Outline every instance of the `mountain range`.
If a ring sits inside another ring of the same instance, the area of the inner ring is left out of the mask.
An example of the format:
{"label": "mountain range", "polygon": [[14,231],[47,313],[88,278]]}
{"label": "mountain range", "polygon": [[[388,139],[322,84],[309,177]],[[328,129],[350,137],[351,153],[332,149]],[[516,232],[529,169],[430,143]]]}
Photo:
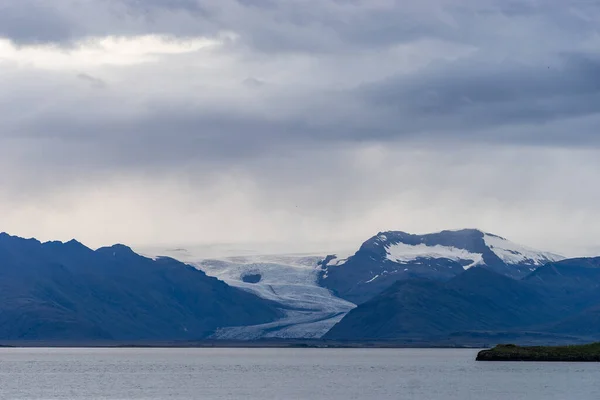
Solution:
{"label": "mountain range", "polygon": [[600,334],[600,258],[574,259],[546,264],[521,279],[513,279],[481,266],[475,267],[445,282],[432,280],[414,279],[398,282],[348,313],[345,318],[325,335],[326,339],[347,340],[370,340],[443,341],[455,335],[505,332],[517,337],[531,333],[544,334],[548,337],[553,335],[575,341],[597,340]]}
{"label": "mountain range", "polygon": [[205,338],[221,327],[251,325],[275,321],[283,315],[279,304],[230,286],[196,269],[171,258],[150,259],[136,254],[128,247],[121,245],[92,250],[76,241],[42,243],[34,239],[24,239],[0,233],[0,340],[24,340],[83,341],[193,340]]}
{"label": "mountain range", "polygon": [[127,246],[119,245],[93,250],[78,242],[41,242],[0,233],[0,341],[115,341],[119,342],[154,341],[289,339],[320,339],[342,341],[393,341],[425,345],[458,343],[472,344],[509,338],[517,342],[527,340],[576,342],[600,338],[600,259],[566,259],[562,256],[521,246],[499,236],[472,229],[417,235],[398,231],[380,232],[351,251],[333,253],[283,254],[253,254],[205,258],[202,251],[180,248],[136,252]]}

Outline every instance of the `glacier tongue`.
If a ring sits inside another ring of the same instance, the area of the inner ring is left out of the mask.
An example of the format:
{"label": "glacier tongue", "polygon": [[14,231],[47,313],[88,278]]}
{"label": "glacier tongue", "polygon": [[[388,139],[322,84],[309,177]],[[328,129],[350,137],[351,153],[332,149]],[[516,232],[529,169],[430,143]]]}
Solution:
{"label": "glacier tongue", "polygon": [[[261,255],[236,252],[237,255],[225,255],[210,259],[203,258],[204,249],[177,248],[169,250],[152,249],[143,253],[151,256],[166,255],[183,261],[228,284],[254,293],[261,297],[275,301],[283,305],[285,317],[277,321],[263,325],[221,328],[212,336],[219,339],[248,340],[263,338],[319,338],[344,317],[346,313],[356,306],[352,303],[334,296],[329,290],[318,285],[317,281],[321,267],[317,264],[325,258],[314,253],[308,254]],[[244,277],[253,277],[244,281]]]}
{"label": "glacier tongue", "polygon": [[[348,312],[356,305],[331,295],[330,291],[317,285],[318,274],[320,270],[318,263],[324,257],[300,255],[264,255],[262,256],[234,257],[218,260],[204,260],[193,264],[208,275],[220,279],[233,286],[247,290],[267,299],[275,300],[287,307],[284,318],[276,322],[255,326],[224,328],[215,333],[215,338],[228,339],[286,338],[320,338]],[[243,282],[244,274],[260,275],[259,283]]]}

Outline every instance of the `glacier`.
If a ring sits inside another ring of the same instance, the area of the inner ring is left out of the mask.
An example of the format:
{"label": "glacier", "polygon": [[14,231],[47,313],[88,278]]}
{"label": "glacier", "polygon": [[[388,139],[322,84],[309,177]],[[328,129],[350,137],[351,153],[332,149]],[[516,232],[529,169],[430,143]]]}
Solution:
{"label": "glacier", "polygon": [[[159,255],[172,257],[198,268],[208,275],[221,280],[232,286],[246,290],[264,298],[278,302],[282,305],[285,317],[277,321],[263,325],[223,328],[214,333],[213,339],[250,340],[262,338],[320,338],[345,316],[356,305],[333,295],[329,290],[318,285],[318,277],[321,270],[320,262],[326,257],[313,253],[305,254],[263,255],[259,254],[241,255],[228,255],[211,258],[203,258],[203,250],[198,252],[184,248],[145,251],[146,255],[155,257]],[[260,282],[250,283],[243,280],[244,275],[260,275]]]}

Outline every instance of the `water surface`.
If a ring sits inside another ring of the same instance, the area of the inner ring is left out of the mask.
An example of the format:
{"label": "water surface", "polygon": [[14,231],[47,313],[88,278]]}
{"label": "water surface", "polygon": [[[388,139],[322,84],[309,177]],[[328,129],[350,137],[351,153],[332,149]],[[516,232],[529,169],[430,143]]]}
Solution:
{"label": "water surface", "polygon": [[0,399],[220,399],[325,399],[329,400],[370,399],[466,400],[470,399],[503,400],[600,399],[600,363],[475,363],[476,350],[354,349],[0,349]]}

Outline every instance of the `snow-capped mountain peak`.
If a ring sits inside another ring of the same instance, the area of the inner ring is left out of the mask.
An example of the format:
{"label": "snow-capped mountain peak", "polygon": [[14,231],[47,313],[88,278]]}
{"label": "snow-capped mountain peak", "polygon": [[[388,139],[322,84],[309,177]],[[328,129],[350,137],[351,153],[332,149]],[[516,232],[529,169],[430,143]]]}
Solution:
{"label": "snow-capped mountain peak", "polygon": [[[403,232],[381,232],[362,245],[361,250],[369,247],[385,249],[385,258],[393,262],[404,264],[420,259],[445,259],[459,261],[472,261],[465,265],[465,269],[478,265],[485,265],[484,254],[488,252],[488,259],[490,252],[503,262],[507,264],[537,266],[566,259],[563,256],[549,252],[541,251],[525,246],[519,245],[500,236],[474,229],[465,229],[461,230],[448,230],[425,235],[413,235]],[[354,254],[333,254],[327,257],[325,266],[343,266]],[[483,243],[477,243],[475,239],[483,239]]]}
{"label": "snow-capped mountain peak", "polygon": [[398,280],[417,278],[447,280],[474,266],[481,266],[513,278],[522,278],[537,268],[547,263],[564,259],[561,255],[540,251],[516,244],[502,237],[475,229],[451,230],[422,235],[416,235],[398,231],[381,232],[366,241],[354,255],[333,255],[326,258],[322,265],[321,284],[325,286],[347,299],[356,303],[363,301]]}

